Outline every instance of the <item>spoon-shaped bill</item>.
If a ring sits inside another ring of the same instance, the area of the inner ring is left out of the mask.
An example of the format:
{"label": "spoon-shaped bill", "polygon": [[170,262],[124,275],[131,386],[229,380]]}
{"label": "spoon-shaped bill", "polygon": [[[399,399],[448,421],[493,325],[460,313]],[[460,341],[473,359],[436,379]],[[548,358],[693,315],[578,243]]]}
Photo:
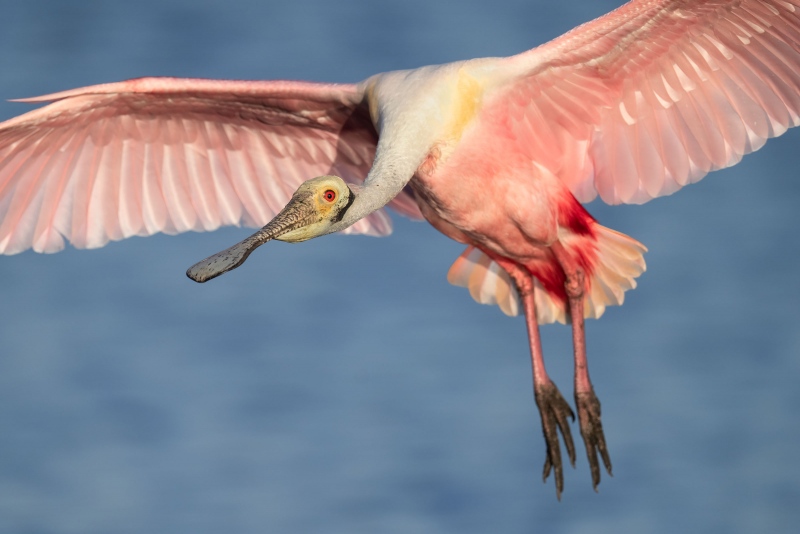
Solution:
{"label": "spoon-shaped bill", "polygon": [[260,241],[256,239],[258,232],[248,238],[195,264],[186,271],[187,276],[196,282],[203,283],[237,267],[243,263],[253,250],[268,240]]}
{"label": "spoon-shaped bill", "polygon": [[203,283],[240,266],[255,249],[267,242],[280,236],[307,225],[315,220],[315,212],[305,198],[295,197],[272,221],[249,237],[238,243],[199,262],[188,269],[186,273],[189,278],[199,283]]}

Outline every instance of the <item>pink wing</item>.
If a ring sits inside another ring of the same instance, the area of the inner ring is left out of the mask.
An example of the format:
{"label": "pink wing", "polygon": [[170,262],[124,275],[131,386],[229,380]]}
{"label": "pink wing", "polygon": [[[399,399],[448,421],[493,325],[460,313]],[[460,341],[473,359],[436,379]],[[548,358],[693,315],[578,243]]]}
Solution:
{"label": "pink wing", "polygon": [[659,196],[670,194],[687,184],[698,181],[710,171],[736,164],[743,155],[761,147],[767,138],[779,135],[800,122],[800,19],[797,0],[685,1],[661,0],[636,0],[543,46],[505,60],[523,75],[495,101],[528,155],[558,175],[581,201],[588,202],[598,194],[607,203],[642,203]]}
{"label": "pink wing", "polygon": [[[163,78],[147,78],[100,85],[24,100],[28,102],[57,101],[51,104],[0,124],[0,253],[12,254],[31,248],[42,253],[62,250],[65,238],[78,248],[92,248],[133,235],[211,230],[223,225],[263,226],[282,208],[302,181],[318,175],[335,174],[357,184],[364,179],[373,161],[377,137],[357,86],[278,81],[268,82],[224,81]],[[381,235],[391,233],[391,221],[381,209],[350,228],[348,232]],[[405,215],[421,218],[413,199],[402,192],[390,205]]]}

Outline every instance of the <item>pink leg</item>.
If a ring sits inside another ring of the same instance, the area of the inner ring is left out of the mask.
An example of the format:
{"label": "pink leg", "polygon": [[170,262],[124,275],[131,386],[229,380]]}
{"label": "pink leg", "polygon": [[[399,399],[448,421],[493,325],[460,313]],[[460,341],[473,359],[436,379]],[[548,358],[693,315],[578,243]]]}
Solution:
{"label": "pink leg", "polygon": [[600,455],[608,473],[612,475],[612,467],[605,440],[601,422],[601,409],[589,377],[586,350],[584,323],[584,304],[585,276],[583,270],[577,262],[569,256],[561,243],[557,241],[550,247],[565,274],[565,287],[569,302],[569,308],[572,325],[575,367],[575,398],[581,432],[584,441],[591,470],[595,492],[600,481],[600,469],[597,456]]}
{"label": "pink leg", "polygon": [[559,500],[563,489],[563,466],[558,435],[560,429],[572,465],[575,466],[575,449],[567,418],[576,419],[573,412],[547,374],[544,363],[538,324],[536,317],[533,282],[530,274],[524,269],[506,260],[496,260],[510,274],[516,285],[523,304],[529,338],[533,375],[533,380],[535,399],[541,416],[543,432],[547,448],[547,454],[544,466],[543,480],[547,479],[552,468],[554,470],[557,496]]}

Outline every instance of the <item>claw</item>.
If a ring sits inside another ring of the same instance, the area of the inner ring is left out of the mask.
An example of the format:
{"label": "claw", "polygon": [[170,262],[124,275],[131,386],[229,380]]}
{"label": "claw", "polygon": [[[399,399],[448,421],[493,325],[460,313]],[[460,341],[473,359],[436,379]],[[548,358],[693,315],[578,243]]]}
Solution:
{"label": "claw", "polygon": [[559,501],[563,490],[563,466],[558,435],[559,429],[563,437],[571,465],[575,467],[575,449],[567,416],[574,421],[575,417],[574,413],[556,387],[551,381],[542,386],[535,388],[535,399],[541,415],[543,432],[547,448],[547,454],[543,471],[543,481],[546,481],[552,471],[554,471],[557,497]]}
{"label": "claw", "polygon": [[592,389],[588,392],[576,393],[575,398],[581,432],[587,453],[588,460],[590,465],[594,490],[597,491],[597,487],[600,482],[600,468],[598,460],[598,452],[609,475],[613,477],[610,457],[607,449],[601,422],[601,410],[600,403]]}

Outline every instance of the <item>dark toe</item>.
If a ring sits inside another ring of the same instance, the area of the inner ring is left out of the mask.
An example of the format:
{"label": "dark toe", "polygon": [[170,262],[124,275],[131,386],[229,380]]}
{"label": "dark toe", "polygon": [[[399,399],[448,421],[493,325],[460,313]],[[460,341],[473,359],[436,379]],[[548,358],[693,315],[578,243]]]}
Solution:
{"label": "dark toe", "polygon": [[551,471],[554,471],[557,496],[559,500],[563,489],[563,467],[558,432],[562,434],[571,464],[575,466],[575,449],[567,417],[574,421],[575,416],[573,411],[553,383],[549,382],[542,386],[535,387],[535,399],[541,415],[543,432],[547,448],[547,454],[543,471],[543,481],[547,479]]}
{"label": "dark toe", "polygon": [[602,459],[603,463],[609,475],[612,475],[612,467],[604,436],[601,419],[601,409],[599,401],[593,391],[582,393],[576,393],[575,397],[581,433],[586,449],[591,470],[593,486],[596,492],[600,479],[600,468],[598,460],[598,454]]}

